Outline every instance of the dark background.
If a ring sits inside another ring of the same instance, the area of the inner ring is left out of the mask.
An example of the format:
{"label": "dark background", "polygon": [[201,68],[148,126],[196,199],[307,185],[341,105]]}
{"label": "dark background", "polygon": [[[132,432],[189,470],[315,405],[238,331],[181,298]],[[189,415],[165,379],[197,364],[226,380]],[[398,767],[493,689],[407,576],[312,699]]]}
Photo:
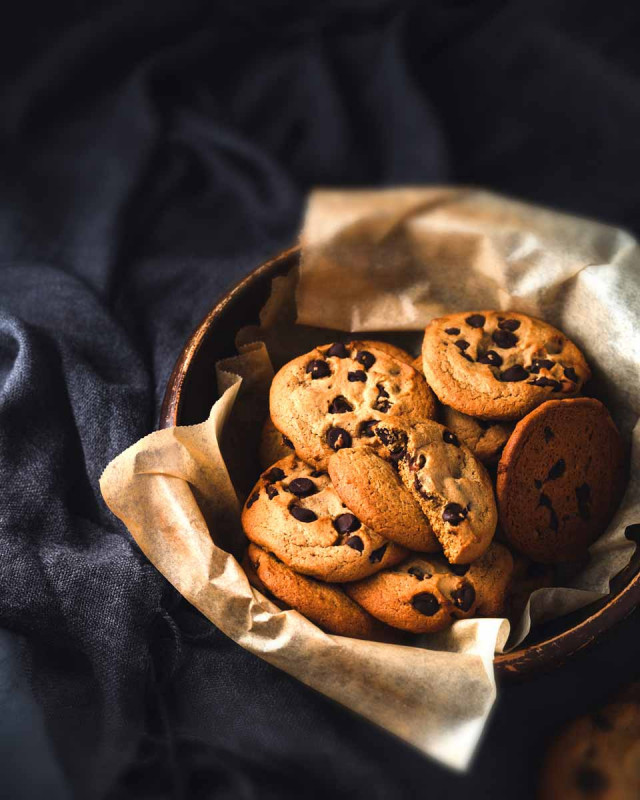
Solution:
{"label": "dark background", "polygon": [[557,673],[503,691],[469,776],[456,776],[240,649],[186,605],[146,561],[101,501],[97,481],[107,461],[154,427],[166,380],[185,338],[222,291],[262,260],[295,239],[307,190],[316,184],[350,186],[439,182],[475,184],[640,230],[640,136],[640,11],[630,0],[505,2],[277,2],[67,2],[24,2],[5,5],[0,33],[0,606],[0,759],[3,788],[11,798],[295,798],[532,797],[544,744],[562,721],[595,705],[637,674],[640,622],[633,616]]}

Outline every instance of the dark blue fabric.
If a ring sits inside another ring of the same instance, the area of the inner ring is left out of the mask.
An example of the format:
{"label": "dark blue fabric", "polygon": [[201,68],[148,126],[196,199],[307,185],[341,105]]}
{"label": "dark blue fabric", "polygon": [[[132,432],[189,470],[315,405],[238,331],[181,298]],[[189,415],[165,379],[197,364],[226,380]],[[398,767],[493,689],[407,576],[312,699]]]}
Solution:
{"label": "dark blue fabric", "polygon": [[222,291],[260,261],[294,240],[309,187],[447,182],[479,185],[640,230],[640,101],[639,10],[626,0],[590,4],[582,0],[411,2],[327,0],[323,4],[120,0],[90,3],[21,1],[8,9],[0,30],[0,519],[0,625],[25,637],[24,662],[54,753],[77,798],[266,798],[533,797],[535,772],[546,738],[559,722],[600,699],[635,674],[640,636],[635,617],[557,675],[504,691],[470,777],[456,777],[233,645],[184,603],[138,552],[127,533],[102,505],[98,476],[112,457],[154,427],[166,380],[186,336]]}

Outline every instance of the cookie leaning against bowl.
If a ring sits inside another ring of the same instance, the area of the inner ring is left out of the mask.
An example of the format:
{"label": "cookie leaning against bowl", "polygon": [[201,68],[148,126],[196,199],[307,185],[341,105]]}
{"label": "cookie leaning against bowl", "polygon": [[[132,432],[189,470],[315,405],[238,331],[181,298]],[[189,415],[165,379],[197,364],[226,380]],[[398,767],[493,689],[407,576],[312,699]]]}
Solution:
{"label": "cookie leaning against bowl", "polygon": [[605,529],[621,497],[624,481],[622,444],[617,430],[604,404],[592,398],[577,398],[566,400],[552,400],[543,404],[518,423],[504,450],[499,463],[496,488],[501,524],[507,540],[516,548],[534,561],[553,563],[578,559]]}
{"label": "cookie leaning against bowl", "polygon": [[389,641],[394,638],[391,631],[352,600],[336,585],[327,584],[296,573],[271,554],[256,545],[250,544],[243,565],[251,584],[261,591],[272,595],[280,602],[302,614],[323,629],[331,633],[356,638],[380,641]]}
{"label": "cookie leaning against bowl", "polygon": [[450,626],[455,619],[467,618],[477,614],[483,616],[501,615],[514,562],[507,548],[494,542],[482,557],[468,566],[453,566],[440,556],[413,555],[401,564],[383,571],[365,580],[345,585],[345,591],[359,604],[375,617],[391,626],[415,633],[433,633]]}
{"label": "cookie leaning against bowl", "polygon": [[395,564],[407,555],[405,550],[371,530],[346,508],[338,496],[327,473],[316,470],[293,455],[278,462],[262,475],[248,499],[242,513],[242,525],[248,539],[273,553],[288,566],[296,571],[325,581],[336,582],[355,580],[372,574],[385,566]]}
{"label": "cookie leaning against bowl", "polygon": [[428,419],[435,415],[435,399],[423,376],[408,364],[378,349],[359,349],[348,344],[338,343],[324,346],[297,358],[282,367],[273,379],[270,394],[270,413],[275,426],[293,443],[296,453],[306,461],[323,469],[330,455],[340,449],[372,444],[371,426],[379,420],[405,414]]}
{"label": "cookie leaning against bowl", "polygon": [[558,394],[562,397],[577,395],[590,374],[586,361],[576,346],[561,332],[543,321],[515,312],[484,311],[453,314],[432,320],[425,330],[422,353],[424,373],[427,381],[442,403],[471,416],[491,420],[517,420],[542,403]]}

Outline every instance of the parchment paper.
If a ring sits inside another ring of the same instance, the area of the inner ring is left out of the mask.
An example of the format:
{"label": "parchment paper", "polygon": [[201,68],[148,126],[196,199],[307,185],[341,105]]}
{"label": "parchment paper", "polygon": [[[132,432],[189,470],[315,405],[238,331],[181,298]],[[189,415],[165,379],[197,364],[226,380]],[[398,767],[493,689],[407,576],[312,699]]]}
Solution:
{"label": "parchment paper", "polygon": [[626,526],[640,522],[639,410],[640,362],[640,249],[626,232],[474,190],[416,188],[374,192],[316,192],[311,196],[302,237],[304,251],[300,273],[275,279],[272,295],[261,314],[260,325],[238,331],[239,355],[216,365],[220,397],[204,424],[153,432],[117,457],[102,474],[101,487],[107,505],[125,524],[147,557],[189,601],[237,643],[452,767],[462,769],[468,766],[495,698],[492,656],[506,647],[510,624],[505,620],[479,619],[460,621],[439,635],[416,639],[416,646],[379,644],[325,634],[295,611],[281,611],[250,585],[232,554],[242,552],[239,506],[259,472],[255,457],[257,431],[266,412],[266,394],[274,367],[320,343],[342,338],[336,331],[384,332],[383,337],[418,353],[422,329],[431,317],[447,311],[487,308],[513,309],[540,316],[561,328],[583,349],[594,371],[596,392],[607,403],[632,450],[631,479],[621,506],[608,530],[591,549],[591,561],[566,587],[535,591],[508,642],[515,647],[535,622],[572,611],[608,593],[611,579],[629,562],[635,546],[623,536]]}

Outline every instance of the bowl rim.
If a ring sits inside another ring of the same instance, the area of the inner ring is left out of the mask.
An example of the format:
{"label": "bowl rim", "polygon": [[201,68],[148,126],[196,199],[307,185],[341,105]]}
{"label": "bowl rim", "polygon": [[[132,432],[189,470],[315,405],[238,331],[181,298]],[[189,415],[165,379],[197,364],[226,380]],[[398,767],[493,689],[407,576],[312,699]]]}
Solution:
{"label": "bowl rim", "polygon": [[[493,656],[496,677],[503,681],[518,680],[551,670],[561,665],[569,658],[594,642],[598,637],[635,610],[640,601],[640,569],[619,591],[598,602],[603,603],[583,620],[546,639]],[[270,277],[297,263],[300,253],[299,244],[282,251],[275,256],[257,266],[221,296],[197,326],[182,349],[167,383],[159,418],[159,429],[178,425],[182,392],[188,371],[199,349],[228,304],[255,282]]]}

